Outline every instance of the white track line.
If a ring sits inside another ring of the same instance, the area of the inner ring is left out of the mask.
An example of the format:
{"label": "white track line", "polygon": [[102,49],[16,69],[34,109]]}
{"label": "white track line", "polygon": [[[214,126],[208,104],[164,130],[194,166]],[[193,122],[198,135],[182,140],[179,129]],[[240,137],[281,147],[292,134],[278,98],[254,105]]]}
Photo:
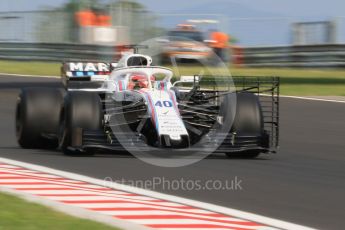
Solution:
{"label": "white track line", "polygon": [[[313,230],[311,228],[304,226],[291,223],[284,221],[263,216],[251,213],[229,208],[207,203],[165,194],[134,187],[129,186],[116,183],[107,183],[106,186],[115,189],[138,194],[151,197],[158,199],[165,200],[195,207],[220,213],[238,218],[256,222],[278,228],[282,229],[297,230]],[[44,172],[68,178],[70,179],[83,181],[94,184],[105,186],[105,184],[103,180],[93,178],[77,174],[59,170],[54,169],[42,166],[18,161],[10,159],[0,157],[0,161],[4,163],[15,165],[30,169]],[[265,229],[270,229],[266,227]]]}
{"label": "white track line", "polygon": [[293,96],[284,95],[280,95],[280,97],[287,98],[298,99],[309,100],[316,101],[331,102],[341,103],[345,103],[345,101],[339,100],[326,99],[318,98],[307,97]]}
{"label": "white track line", "polygon": [[61,78],[60,76],[56,76],[42,75],[34,75],[20,74],[4,73],[0,73],[0,76],[10,76],[25,77],[30,77],[45,78]]}

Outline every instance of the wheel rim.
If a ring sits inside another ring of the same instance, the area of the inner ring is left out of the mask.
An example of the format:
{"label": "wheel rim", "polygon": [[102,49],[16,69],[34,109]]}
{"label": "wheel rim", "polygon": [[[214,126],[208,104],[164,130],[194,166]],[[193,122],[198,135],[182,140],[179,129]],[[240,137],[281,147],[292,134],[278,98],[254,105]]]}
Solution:
{"label": "wheel rim", "polygon": [[16,125],[15,123],[16,129],[16,134],[18,140],[21,137],[23,129],[23,126],[21,118],[22,118],[21,100],[21,99],[19,96],[17,100],[16,113]]}
{"label": "wheel rim", "polygon": [[66,120],[65,116],[64,112],[65,114],[65,110],[63,107],[61,110],[59,125],[58,139],[59,143],[59,147],[62,148],[64,144],[66,133]]}

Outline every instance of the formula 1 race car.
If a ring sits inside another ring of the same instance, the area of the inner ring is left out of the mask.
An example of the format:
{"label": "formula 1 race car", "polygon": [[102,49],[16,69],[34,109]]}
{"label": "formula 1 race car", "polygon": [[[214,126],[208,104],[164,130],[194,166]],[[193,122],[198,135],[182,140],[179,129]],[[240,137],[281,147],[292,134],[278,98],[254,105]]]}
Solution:
{"label": "formula 1 race car", "polygon": [[278,146],[279,116],[279,78],[261,78],[239,77],[233,78],[237,91],[230,91],[223,88],[216,89],[208,84],[203,84],[203,78],[207,82],[208,76],[183,76],[173,82],[173,72],[167,68],[156,66],[151,66],[152,60],[149,56],[134,53],[126,55],[118,63],[98,63],[72,62],[64,63],[61,70],[64,89],[40,88],[24,88],[18,98],[16,113],[16,134],[19,145],[24,148],[45,148],[50,149],[59,148],[67,155],[86,155],[101,151],[152,151],[156,150],[160,153],[173,150],[180,151],[201,151],[206,150],[224,153],[231,157],[253,158],[262,153],[276,152]]}

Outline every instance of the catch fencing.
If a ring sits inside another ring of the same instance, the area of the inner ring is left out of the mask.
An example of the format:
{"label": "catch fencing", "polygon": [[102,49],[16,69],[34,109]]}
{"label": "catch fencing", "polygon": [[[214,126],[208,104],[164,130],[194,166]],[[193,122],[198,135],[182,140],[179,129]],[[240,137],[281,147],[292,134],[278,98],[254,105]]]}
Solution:
{"label": "catch fencing", "polygon": [[345,67],[345,44],[328,44],[324,45],[314,45],[292,46],[261,47],[243,48],[243,65],[249,67],[301,67],[306,68],[310,67],[317,68],[341,68]]}
{"label": "catch fencing", "polygon": [[[328,45],[315,45],[293,46],[253,47],[242,48],[242,64],[246,67],[290,67],[337,68],[345,68],[345,44],[330,44]],[[113,61],[119,56],[119,51],[115,46],[95,45],[56,43],[33,43],[11,42],[0,42],[0,59],[5,60],[36,61],[51,61],[55,62],[72,61]]]}
{"label": "catch fencing", "polygon": [[73,61],[110,61],[114,60],[116,53],[115,46],[86,45],[77,44],[47,43],[18,43],[20,42],[6,43],[2,42],[0,45],[0,59],[5,60],[32,61],[50,61],[54,62]]}

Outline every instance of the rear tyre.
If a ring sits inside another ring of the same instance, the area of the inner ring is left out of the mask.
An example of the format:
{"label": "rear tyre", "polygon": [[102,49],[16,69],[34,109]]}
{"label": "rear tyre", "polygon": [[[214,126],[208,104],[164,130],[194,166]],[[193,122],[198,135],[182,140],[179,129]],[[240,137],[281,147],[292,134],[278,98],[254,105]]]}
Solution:
{"label": "rear tyre", "polygon": [[23,148],[36,148],[53,149],[58,147],[58,140],[57,136],[59,128],[59,121],[60,113],[63,101],[63,96],[61,90],[42,88],[30,88],[28,89],[23,89],[19,95],[17,100],[16,111],[16,118],[15,122],[17,142]]}
{"label": "rear tyre", "polygon": [[[262,136],[264,132],[263,117],[261,107],[258,96],[254,94],[250,93],[237,93],[236,113],[232,125],[230,132],[235,132],[239,136],[244,136],[248,135],[253,136]],[[247,151],[225,153],[229,158],[256,158],[263,151],[259,150],[246,150]],[[233,116],[229,113],[224,116],[226,118],[228,114],[228,120]],[[230,100],[225,100],[224,104],[225,103],[229,103]],[[230,104],[229,107],[224,108],[231,108]]]}
{"label": "rear tyre", "polygon": [[89,155],[93,155],[93,152],[89,151],[82,151],[82,138],[83,130],[96,130],[101,129],[103,116],[102,107],[101,103],[100,98],[97,94],[88,92],[70,92],[66,97],[64,106],[61,113],[61,117],[60,146],[64,154],[69,155],[76,156]]}

